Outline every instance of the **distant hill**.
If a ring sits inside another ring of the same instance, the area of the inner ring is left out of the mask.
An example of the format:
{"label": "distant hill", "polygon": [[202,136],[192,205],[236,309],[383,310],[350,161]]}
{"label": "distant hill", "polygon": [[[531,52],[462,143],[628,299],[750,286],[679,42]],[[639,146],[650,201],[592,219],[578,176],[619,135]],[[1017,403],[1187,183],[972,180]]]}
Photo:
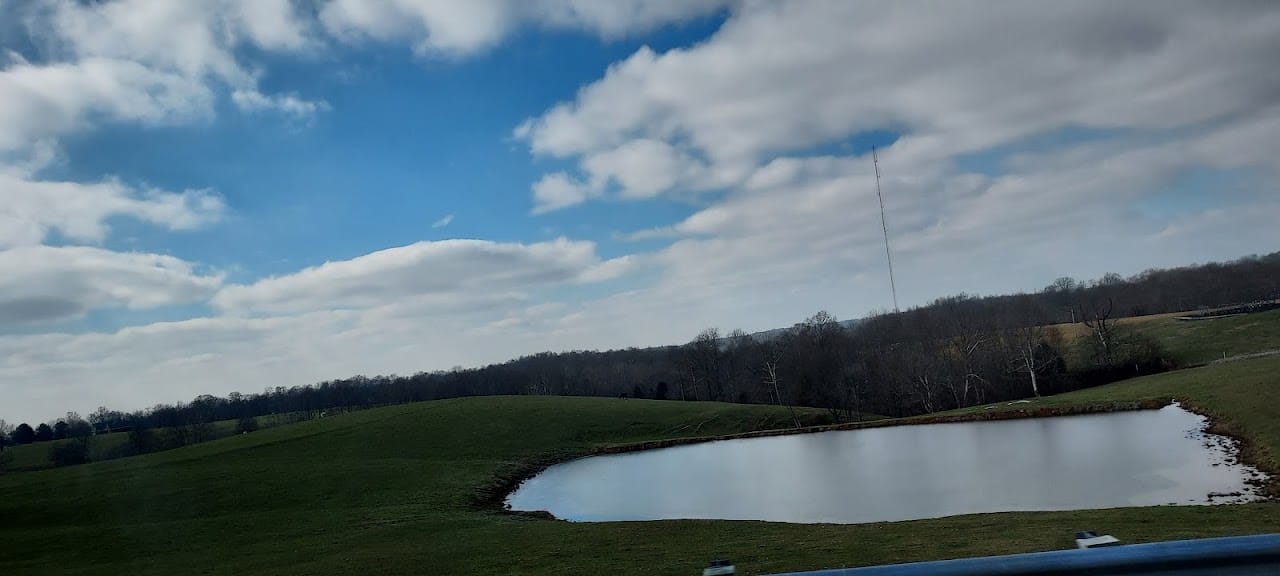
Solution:
{"label": "distant hill", "polygon": [[[783,335],[789,331],[795,330],[801,324],[796,324],[791,327],[782,328],[778,328],[762,331],[749,334],[749,336],[759,342],[765,342],[773,340]],[[849,329],[855,327],[863,321],[862,319],[852,319],[839,322],[844,328]]]}

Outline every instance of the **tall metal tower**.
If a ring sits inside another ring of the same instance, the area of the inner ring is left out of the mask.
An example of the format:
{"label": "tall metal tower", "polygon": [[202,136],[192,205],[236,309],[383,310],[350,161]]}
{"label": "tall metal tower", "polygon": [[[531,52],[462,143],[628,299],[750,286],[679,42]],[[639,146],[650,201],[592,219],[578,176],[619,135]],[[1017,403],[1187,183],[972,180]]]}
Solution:
{"label": "tall metal tower", "polygon": [[882,229],[884,236],[885,247],[894,308],[895,313],[899,311],[892,261],[883,200],[880,183],[880,174],[878,168],[878,158],[876,149],[873,145],[872,149],[873,157],[873,164],[875,171],[877,196],[879,200],[882,225]]}

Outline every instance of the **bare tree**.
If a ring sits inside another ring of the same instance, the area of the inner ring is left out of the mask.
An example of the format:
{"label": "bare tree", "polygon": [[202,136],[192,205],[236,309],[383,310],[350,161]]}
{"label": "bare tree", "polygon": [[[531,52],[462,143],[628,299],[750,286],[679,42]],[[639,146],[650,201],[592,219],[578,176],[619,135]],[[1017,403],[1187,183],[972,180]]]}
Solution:
{"label": "bare tree", "polygon": [[[762,381],[770,396],[779,407],[784,406],[780,384],[779,365],[786,352],[786,348],[790,340],[788,334],[762,343],[760,347],[761,355],[758,366]],[[789,410],[795,427],[800,428],[801,424],[791,403],[785,403]]]}
{"label": "bare tree", "polygon": [[88,421],[93,425],[95,429],[99,429],[105,433],[110,432],[110,422],[112,415],[112,411],[103,406],[101,406],[89,415]]}
{"label": "bare tree", "polygon": [[1049,326],[1031,325],[1015,327],[1004,332],[1005,342],[1009,351],[1008,357],[1010,370],[1016,373],[1027,374],[1034,397],[1041,397],[1037,375],[1056,360],[1049,348],[1061,338],[1057,329]]}
{"label": "bare tree", "polygon": [[750,403],[755,396],[755,387],[749,384],[753,381],[751,364],[757,344],[753,338],[741,329],[734,329],[725,339],[726,345],[722,353],[722,370],[725,386],[726,399],[736,402]]}
{"label": "bare tree", "polygon": [[827,408],[836,419],[841,418],[843,404],[842,377],[846,369],[843,356],[848,352],[848,341],[845,331],[832,315],[824,311],[814,314],[787,333],[788,344],[786,354],[792,403],[808,406]]}
{"label": "bare tree", "polygon": [[6,452],[6,448],[11,441],[10,435],[13,430],[13,426],[9,424],[4,420],[0,418],[0,468],[7,464],[13,457],[11,452]]}
{"label": "bare tree", "polygon": [[[980,395],[975,389],[987,380],[980,375],[980,357],[990,342],[992,332],[989,321],[981,316],[981,312],[974,309],[977,304],[971,297],[969,302],[959,302],[950,310],[944,309],[950,324],[951,341],[947,350],[958,378],[948,378],[948,384],[956,407],[965,407],[970,405],[970,395]],[[959,298],[967,298],[963,294]]]}
{"label": "bare tree", "polygon": [[1112,316],[1114,309],[1114,300],[1109,296],[1091,298],[1087,306],[1082,305],[1080,318],[1090,330],[1095,344],[1096,358],[1102,365],[1111,365],[1114,360],[1114,332],[1115,328]]}
{"label": "bare tree", "polygon": [[691,378],[696,389],[700,383],[709,400],[723,400],[722,353],[720,346],[720,335],[717,328],[708,328],[697,335],[687,346],[687,359]]}
{"label": "bare tree", "polygon": [[530,380],[528,385],[527,394],[532,395],[549,395],[551,392],[546,375],[542,374]]}
{"label": "bare tree", "polygon": [[902,374],[914,398],[926,413],[937,412],[940,406],[940,396],[946,384],[946,373],[941,361],[941,352],[933,341],[918,341],[898,348],[894,351],[899,355],[899,365],[904,369]]}
{"label": "bare tree", "polygon": [[1070,323],[1077,323],[1077,312],[1073,302],[1075,293],[1082,287],[1077,281],[1070,277],[1060,277],[1043,289],[1042,294],[1046,301],[1046,306],[1056,308],[1057,311],[1065,312],[1068,316]]}

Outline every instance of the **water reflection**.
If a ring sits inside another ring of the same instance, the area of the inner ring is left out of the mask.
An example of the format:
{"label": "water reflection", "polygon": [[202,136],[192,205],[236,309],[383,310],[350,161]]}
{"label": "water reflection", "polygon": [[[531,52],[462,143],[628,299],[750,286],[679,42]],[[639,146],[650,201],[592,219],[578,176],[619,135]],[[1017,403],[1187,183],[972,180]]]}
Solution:
{"label": "water reflection", "polygon": [[546,510],[560,518],[578,521],[641,520],[684,518],[748,519],[794,522],[852,523],[914,519],[984,512],[1027,510],[1059,510],[1169,504],[1206,504],[1210,493],[1248,492],[1244,481],[1250,470],[1228,462],[1225,450],[1202,440],[1203,418],[1172,405],[1162,410],[1037,419],[908,426],[723,441],[626,454],[592,457],[555,466],[524,483],[508,500],[514,510]]}

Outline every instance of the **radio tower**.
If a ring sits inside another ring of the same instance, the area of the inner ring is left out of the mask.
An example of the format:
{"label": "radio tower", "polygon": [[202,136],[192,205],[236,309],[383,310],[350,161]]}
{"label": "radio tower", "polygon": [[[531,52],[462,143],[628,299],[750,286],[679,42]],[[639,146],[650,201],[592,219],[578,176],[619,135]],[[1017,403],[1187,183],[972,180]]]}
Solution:
{"label": "radio tower", "polygon": [[879,200],[882,225],[882,229],[884,236],[886,255],[888,266],[894,309],[895,313],[899,311],[898,301],[896,295],[896,284],[894,278],[892,260],[887,229],[883,199],[880,184],[880,174],[878,168],[878,158],[875,146],[872,147],[873,157],[873,164],[875,171],[877,196]]}

